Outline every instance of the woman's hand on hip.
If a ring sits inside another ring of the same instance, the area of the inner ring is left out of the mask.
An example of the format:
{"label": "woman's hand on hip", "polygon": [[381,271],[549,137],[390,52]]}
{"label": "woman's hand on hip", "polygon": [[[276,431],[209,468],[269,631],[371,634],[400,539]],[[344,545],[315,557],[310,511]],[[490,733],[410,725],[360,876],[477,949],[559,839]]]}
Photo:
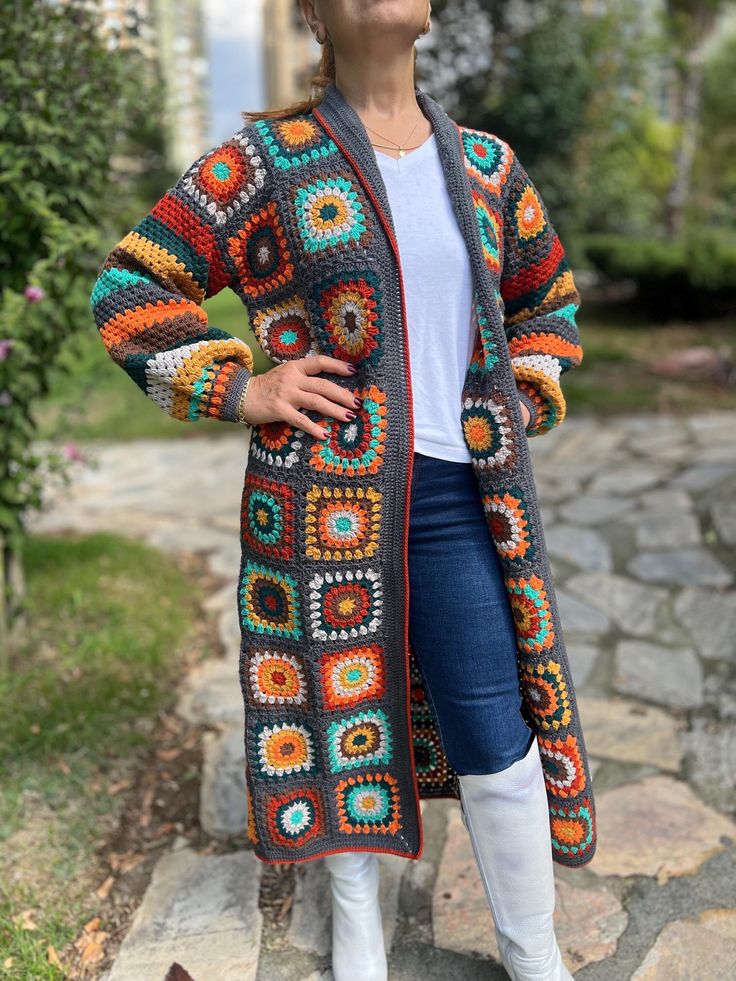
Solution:
{"label": "woman's hand on hip", "polygon": [[354,374],[353,364],[325,355],[315,355],[278,364],[263,373],[251,378],[243,407],[243,417],[249,425],[283,421],[319,439],[324,439],[328,434],[301,410],[308,409],[345,421],[352,419],[361,402],[347,389],[325,378],[316,377],[321,371],[350,376]]}

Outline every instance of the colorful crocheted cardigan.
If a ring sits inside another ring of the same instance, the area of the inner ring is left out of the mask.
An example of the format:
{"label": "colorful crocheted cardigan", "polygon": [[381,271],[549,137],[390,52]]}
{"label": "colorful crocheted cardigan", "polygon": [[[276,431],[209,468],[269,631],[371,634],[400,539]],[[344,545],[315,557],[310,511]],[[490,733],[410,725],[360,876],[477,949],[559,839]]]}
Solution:
{"label": "colorful crocheted cardigan", "polygon": [[[306,410],[329,434],[321,441],[282,421],[252,427],[242,494],[237,605],[241,630],[239,678],[245,705],[244,771],[249,841],[265,862],[299,861],[342,850],[364,849],[420,858],[424,846],[419,798],[459,797],[457,774],[448,760],[408,635],[407,534],[414,430],[404,288],[398,247],[385,187],[365,126],[333,83],[317,108],[295,117],[251,122],[197,160],[104,259],[90,299],[107,352],[151,400],[176,419],[193,422],[206,417],[234,423],[239,399],[254,366],[248,344],[211,324],[201,304],[228,286],[243,301],[257,344],[274,363],[323,353],[354,363],[354,377],[324,375],[362,400],[355,419],[347,422]],[[538,191],[509,145],[497,136],[458,125],[425,91],[416,88],[417,102],[433,126],[451,198],[472,264],[477,335],[458,410],[516,624],[522,713],[537,735],[545,771],[554,860],[575,867],[590,862],[596,846],[595,812],[588,763],[545,545],[527,441],[561,424],[566,411],[559,377],[583,359],[575,318],[579,299],[564,251]],[[519,399],[529,406],[532,420],[524,428]]]}

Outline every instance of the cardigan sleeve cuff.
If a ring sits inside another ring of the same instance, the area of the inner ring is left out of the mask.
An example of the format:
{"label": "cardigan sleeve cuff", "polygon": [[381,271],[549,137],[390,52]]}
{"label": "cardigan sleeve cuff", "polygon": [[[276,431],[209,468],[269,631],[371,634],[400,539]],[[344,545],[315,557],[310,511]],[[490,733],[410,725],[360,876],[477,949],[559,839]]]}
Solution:
{"label": "cardigan sleeve cuff", "polygon": [[538,407],[533,397],[517,383],[517,392],[519,400],[526,406],[530,414],[530,418],[525,427],[527,431],[535,427],[538,419]]}
{"label": "cardigan sleeve cuff", "polygon": [[221,395],[219,418],[223,421],[239,423],[237,416],[238,405],[247,381],[253,376],[251,371],[241,365],[234,373],[225,390]]}
{"label": "cardigan sleeve cuff", "polygon": [[531,417],[526,429],[527,435],[536,436],[553,429],[562,422],[566,413],[566,404],[558,379],[549,376],[546,372],[532,369],[528,364],[515,363],[512,359],[512,366],[519,396],[529,408]]}

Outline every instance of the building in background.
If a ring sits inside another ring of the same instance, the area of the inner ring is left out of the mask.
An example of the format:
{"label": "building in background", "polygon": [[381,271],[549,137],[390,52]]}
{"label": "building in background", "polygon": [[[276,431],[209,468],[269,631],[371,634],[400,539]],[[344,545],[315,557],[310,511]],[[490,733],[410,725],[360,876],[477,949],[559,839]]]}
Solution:
{"label": "building in background", "polygon": [[168,153],[170,164],[178,170],[182,170],[203,152],[208,139],[209,123],[209,85],[203,0],[153,0],[158,55],[164,86],[165,117],[169,128]]}
{"label": "building in background", "polygon": [[209,84],[203,0],[93,0],[92,4],[100,13],[102,30],[111,46],[135,48],[147,62],[157,68],[162,85],[162,98],[167,129],[167,161],[174,171],[182,171],[207,148],[210,106],[208,92]]}
{"label": "building in background", "polygon": [[310,80],[318,65],[320,57],[320,46],[314,38],[306,23],[296,0],[267,0],[263,5],[263,33],[265,82],[264,89],[265,109],[275,109],[308,97]]}
{"label": "building in background", "polygon": [[126,48],[134,48],[150,60],[156,57],[156,44],[151,7],[151,0],[94,0],[89,5],[99,12],[101,30],[111,46]]}

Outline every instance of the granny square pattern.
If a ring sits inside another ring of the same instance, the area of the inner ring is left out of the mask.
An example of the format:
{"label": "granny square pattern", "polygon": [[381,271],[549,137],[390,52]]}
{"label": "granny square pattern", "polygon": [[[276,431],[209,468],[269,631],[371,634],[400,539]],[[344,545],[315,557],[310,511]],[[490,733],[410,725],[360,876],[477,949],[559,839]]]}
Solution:
{"label": "granny square pattern", "polygon": [[294,489],[286,483],[266,478],[252,472],[248,472],[244,484],[241,505],[241,529],[243,539],[255,550],[270,558],[291,559],[294,552],[295,515]]}
{"label": "granny square pattern", "polygon": [[342,489],[314,484],[306,493],[305,520],[305,554],[311,558],[324,561],[358,560],[373,557],[379,546],[381,527],[381,492],[370,486],[359,486]]}
{"label": "granny square pattern", "polygon": [[335,651],[324,652],[320,659],[320,673],[322,693],[325,708],[329,711],[336,711],[357,705],[362,702],[373,700],[380,701],[385,695],[385,674],[384,651],[378,643],[351,647]]}
{"label": "granny square pattern", "polygon": [[356,418],[343,421],[330,416],[322,416],[318,422],[328,433],[327,439],[312,443],[309,462],[316,470],[326,474],[336,474],[357,477],[376,473],[383,462],[387,423],[386,394],[375,385],[352,392],[361,401],[361,405],[355,410]]}
{"label": "granny square pattern", "polygon": [[308,309],[303,299],[295,295],[286,300],[259,309],[252,321],[252,328],[263,350],[274,361],[279,363],[304,357],[317,353],[317,349],[313,336]]}
{"label": "granny square pattern", "polygon": [[301,722],[282,721],[271,724],[257,724],[251,728],[250,738],[256,749],[258,762],[257,776],[276,780],[295,774],[313,773],[317,771],[317,765],[314,734],[309,726]]}
{"label": "granny square pattern", "polygon": [[302,636],[301,610],[296,579],[274,567],[249,560],[245,564],[241,577],[239,600],[241,621],[244,628],[257,634],[297,639]]}
{"label": "granny square pattern", "polygon": [[312,636],[319,640],[345,640],[375,633],[382,624],[383,591],[379,572],[372,567],[354,569],[327,571],[315,575],[308,583],[310,627]]}
{"label": "granny square pattern", "polygon": [[245,681],[247,698],[253,706],[261,708],[281,708],[285,706],[306,707],[308,700],[307,678],[303,658],[297,654],[269,649],[260,649],[254,648],[247,659],[241,651],[240,665],[241,681]]}
{"label": "granny square pattern", "polygon": [[379,280],[374,271],[366,270],[347,276],[341,273],[336,273],[319,282],[313,291],[316,314],[316,331],[323,352],[333,357],[355,364],[365,363],[376,364],[383,353],[383,309]]}
{"label": "granny square pattern", "polygon": [[222,224],[245,207],[264,186],[266,174],[262,159],[255,145],[243,134],[236,134],[233,138],[207,153],[192,165],[182,178],[182,188],[199,208],[214,216],[218,224]]}
{"label": "granny square pattern", "polygon": [[316,785],[301,785],[267,793],[264,798],[267,829],[268,835],[276,845],[290,849],[300,848],[317,838],[323,837],[325,832],[325,810],[321,792]]}
{"label": "granny square pattern", "polygon": [[329,766],[333,773],[367,764],[380,765],[390,763],[392,758],[392,737],[390,723],[385,713],[380,709],[366,709],[354,715],[330,723],[327,730],[327,739]]}
{"label": "granny square pattern", "polygon": [[394,834],[400,827],[401,808],[397,780],[388,772],[367,772],[356,774],[340,781],[337,785],[335,792],[339,829],[346,834]]}
{"label": "granny square pattern", "polygon": [[259,134],[274,165],[280,170],[289,170],[330,157],[338,152],[336,144],[313,122],[302,116],[293,119],[271,120],[258,119],[253,124]]}
{"label": "granny square pattern", "polygon": [[305,252],[310,255],[318,254],[326,250],[339,251],[369,244],[372,237],[364,194],[359,185],[348,173],[336,171],[292,186],[291,199],[295,222]]}

